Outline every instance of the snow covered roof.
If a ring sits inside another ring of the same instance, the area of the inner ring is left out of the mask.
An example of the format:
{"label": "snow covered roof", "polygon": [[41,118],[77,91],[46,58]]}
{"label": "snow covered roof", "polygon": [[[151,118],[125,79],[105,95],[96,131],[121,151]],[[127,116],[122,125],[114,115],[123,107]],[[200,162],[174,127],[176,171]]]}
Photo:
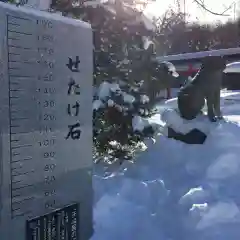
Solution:
{"label": "snow covered roof", "polygon": [[240,73],[240,62],[235,62],[227,64],[227,66],[225,70],[223,71],[226,73]]}
{"label": "snow covered roof", "polygon": [[174,55],[162,56],[157,57],[157,60],[162,61],[174,61],[185,60],[202,58],[208,56],[216,56],[233,55],[240,54],[240,48],[229,48],[227,49],[223,49],[207,51],[196,52],[190,53],[178,54]]}

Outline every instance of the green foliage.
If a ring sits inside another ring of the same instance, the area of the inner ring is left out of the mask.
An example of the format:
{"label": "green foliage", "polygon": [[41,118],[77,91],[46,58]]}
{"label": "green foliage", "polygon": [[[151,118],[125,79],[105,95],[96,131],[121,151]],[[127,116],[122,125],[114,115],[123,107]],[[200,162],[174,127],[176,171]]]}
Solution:
{"label": "green foliage", "polygon": [[[132,120],[135,118],[147,118],[152,115],[153,111],[149,108],[148,101],[144,101],[147,97],[141,93],[141,86],[136,84],[134,88],[129,84],[120,85],[115,83],[113,84],[105,82],[100,86],[98,93],[95,96],[93,117],[94,139],[94,144],[97,155],[100,156],[108,155],[108,161],[113,161],[127,159],[131,159],[133,153],[140,141],[143,141],[145,137],[151,137],[155,131],[150,125],[146,126],[143,130],[135,129],[136,123]],[[101,90],[109,88],[110,91],[105,95],[101,95]],[[95,103],[100,103],[100,107],[96,107]]]}

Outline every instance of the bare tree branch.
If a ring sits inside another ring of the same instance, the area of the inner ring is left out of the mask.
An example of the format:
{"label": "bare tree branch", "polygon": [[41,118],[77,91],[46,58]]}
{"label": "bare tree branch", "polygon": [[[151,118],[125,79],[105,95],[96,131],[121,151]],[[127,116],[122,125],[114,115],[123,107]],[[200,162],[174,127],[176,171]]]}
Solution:
{"label": "bare tree branch", "polygon": [[194,0],[192,1],[196,3],[206,11],[214,15],[221,16],[231,16],[228,14],[224,14],[230,9],[231,9],[233,3],[221,13],[214,12],[206,7],[203,1],[199,0]]}

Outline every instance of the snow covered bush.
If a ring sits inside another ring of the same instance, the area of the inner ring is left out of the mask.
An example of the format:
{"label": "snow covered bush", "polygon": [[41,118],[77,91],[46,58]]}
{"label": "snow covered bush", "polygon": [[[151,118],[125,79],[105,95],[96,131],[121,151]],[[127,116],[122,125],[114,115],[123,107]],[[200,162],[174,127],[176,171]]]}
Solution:
{"label": "snow covered bush", "polygon": [[134,87],[129,84],[123,83],[121,84],[104,81],[99,87],[94,97],[93,106],[94,145],[98,156],[101,155],[108,155],[108,161],[130,159],[134,150],[145,137],[152,136],[154,130],[152,126],[148,124],[145,124],[145,118],[149,117],[153,112],[150,107],[148,96],[141,93],[141,85],[136,83]]}

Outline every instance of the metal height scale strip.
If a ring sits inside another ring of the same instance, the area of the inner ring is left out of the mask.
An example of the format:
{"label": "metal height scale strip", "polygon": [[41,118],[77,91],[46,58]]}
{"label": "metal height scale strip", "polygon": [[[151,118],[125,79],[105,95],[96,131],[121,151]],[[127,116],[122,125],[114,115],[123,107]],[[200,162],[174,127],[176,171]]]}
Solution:
{"label": "metal height scale strip", "polygon": [[[9,92],[9,110],[10,132],[10,155],[11,189],[11,210],[12,218],[24,215],[30,213],[22,211],[21,206],[25,204],[34,199],[34,196],[25,197],[21,196],[21,191],[28,188],[33,187],[33,185],[26,181],[24,183],[24,176],[31,174],[35,171],[33,170],[22,170],[22,163],[24,162],[33,160],[32,156],[24,156],[24,154],[21,154],[23,148],[27,148],[32,147],[32,143],[23,143],[18,136],[21,134],[27,134],[27,132],[21,132],[21,126],[24,121],[28,121],[29,116],[25,116],[20,106],[18,106],[21,97],[19,94],[25,92],[24,87],[21,86],[20,82],[32,77],[25,73],[23,77],[23,71],[18,67],[12,67],[13,63],[19,64],[21,66],[28,64],[23,61],[20,61],[21,54],[25,51],[33,51],[35,50],[27,47],[21,46],[21,36],[24,36],[24,38],[32,38],[33,33],[26,32],[27,30],[22,28],[21,23],[25,22],[29,22],[31,24],[32,20],[19,17],[15,16],[7,15],[7,22],[6,20],[7,28],[7,40],[8,62],[8,70]],[[12,60],[15,55],[17,60]]]}

